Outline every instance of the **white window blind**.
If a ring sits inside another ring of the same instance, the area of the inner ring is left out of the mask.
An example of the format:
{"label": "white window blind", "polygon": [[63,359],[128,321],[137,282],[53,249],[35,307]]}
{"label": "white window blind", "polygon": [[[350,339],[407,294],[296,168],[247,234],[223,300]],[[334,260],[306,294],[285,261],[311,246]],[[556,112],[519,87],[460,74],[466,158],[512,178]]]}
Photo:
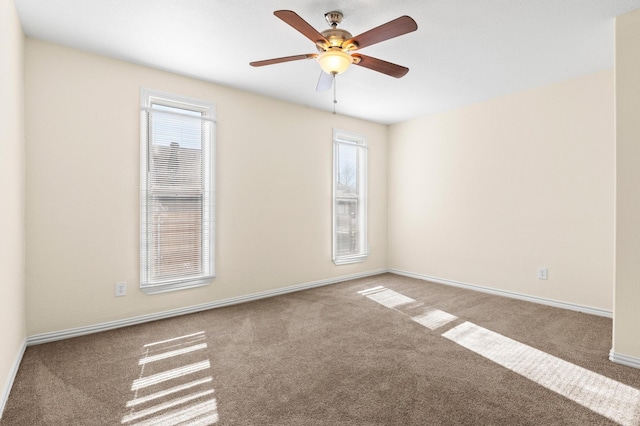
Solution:
{"label": "white window blind", "polygon": [[334,129],[333,195],[333,260],[337,265],[364,261],[368,255],[369,250],[367,238],[367,147],[364,137],[340,130]]}
{"label": "white window blind", "polygon": [[214,275],[214,234],[214,148],[215,136],[214,105],[208,102],[184,98],[143,89],[142,94],[141,124],[141,289],[149,294],[209,284]]}

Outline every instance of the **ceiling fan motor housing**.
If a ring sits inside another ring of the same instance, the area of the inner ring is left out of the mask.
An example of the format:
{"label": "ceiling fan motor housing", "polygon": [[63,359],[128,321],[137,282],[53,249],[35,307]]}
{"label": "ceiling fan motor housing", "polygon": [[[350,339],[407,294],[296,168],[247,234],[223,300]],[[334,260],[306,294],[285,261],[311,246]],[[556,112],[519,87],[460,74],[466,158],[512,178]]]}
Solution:
{"label": "ceiling fan motor housing", "polygon": [[331,28],[323,31],[321,33],[325,39],[329,42],[329,46],[326,46],[324,42],[318,45],[318,49],[320,52],[328,50],[331,48],[339,48],[346,52],[357,49],[357,44],[351,41],[348,45],[344,45],[344,42],[352,39],[353,37],[351,33],[345,30],[336,28],[343,18],[343,14],[338,11],[332,11],[325,14],[325,19]]}
{"label": "ceiling fan motor housing", "polygon": [[352,38],[352,34],[345,30],[336,28],[332,28],[322,31],[322,34],[329,43],[329,46],[318,46],[318,50],[321,51],[327,50],[327,48],[333,47],[337,47],[341,49],[346,51],[350,50],[354,50],[356,47],[354,43],[349,43],[349,46],[345,46],[342,44],[346,41]]}

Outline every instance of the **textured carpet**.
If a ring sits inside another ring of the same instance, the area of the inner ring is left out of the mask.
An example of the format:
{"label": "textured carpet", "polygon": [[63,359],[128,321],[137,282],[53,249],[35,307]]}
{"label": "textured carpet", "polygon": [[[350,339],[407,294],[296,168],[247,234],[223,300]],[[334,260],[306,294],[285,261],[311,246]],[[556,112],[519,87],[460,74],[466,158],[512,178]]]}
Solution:
{"label": "textured carpet", "polygon": [[27,348],[0,425],[178,425],[488,425],[640,425],[640,370],[611,363],[607,358],[611,345],[612,320],[387,274],[252,302]]}

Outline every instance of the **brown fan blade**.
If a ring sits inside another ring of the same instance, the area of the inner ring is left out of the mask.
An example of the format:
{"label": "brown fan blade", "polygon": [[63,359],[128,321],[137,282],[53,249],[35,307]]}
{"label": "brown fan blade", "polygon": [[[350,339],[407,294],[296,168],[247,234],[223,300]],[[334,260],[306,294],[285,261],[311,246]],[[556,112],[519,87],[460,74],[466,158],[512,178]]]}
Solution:
{"label": "brown fan blade", "polygon": [[279,10],[274,12],[275,17],[276,16],[295,29],[316,44],[321,43],[326,45],[330,44],[323,35],[315,29],[295,12],[288,10]]}
{"label": "brown fan blade", "polygon": [[417,30],[417,23],[410,17],[405,15],[381,25],[366,32],[354,37],[343,44],[343,46],[349,45],[351,43],[355,43],[359,49]]}
{"label": "brown fan blade", "polygon": [[359,60],[354,61],[354,64],[388,75],[393,77],[398,78],[402,77],[408,73],[409,68],[405,67],[382,60],[372,57],[354,53],[352,56],[359,59]]}
{"label": "brown fan blade", "polygon": [[330,90],[333,84],[334,78],[334,76],[323,71],[322,70],[317,84],[316,91],[320,92],[322,91],[326,91]]}
{"label": "brown fan blade", "polygon": [[293,61],[314,58],[318,56],[317,54],[304,54],[300,55],[297,55],[285,57],[269,59],[268,60],[256,61],[250,63],[250,65],[256,67],[274,64]]}

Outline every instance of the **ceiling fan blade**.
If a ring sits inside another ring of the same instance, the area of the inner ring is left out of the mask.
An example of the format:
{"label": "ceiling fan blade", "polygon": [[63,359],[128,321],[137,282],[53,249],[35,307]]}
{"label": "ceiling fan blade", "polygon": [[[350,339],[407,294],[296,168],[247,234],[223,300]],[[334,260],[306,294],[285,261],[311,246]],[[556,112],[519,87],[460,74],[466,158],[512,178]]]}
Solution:
{"label": "ceiling fan blade", "polygon": [[279,10],[274,12],[275,17],[276,16],[295,29],[316,44],[319,43],[327,45],[329,44],[325,37],[302,18],[294,12],[289,10]]}
{"label": "ceiling fan blade", "polygon": [[320,92],[322,91],[326,91],[330,90],[333,84],[334,78],[334,76],[323,71],[321,71],[319,79],[317,84],[316,91]]}
{"label": "ceiling fan blade", "polygon": [[354,42],[356,43],[359,49],[417,30],[417,23],[410,17],[405,15],[381,25],[366,32],[356,36],[342,45],[347,45]]}
{"label": "ceiling fan blade", "polygon": [[308,59],[314,58],[318,56],[317,54],[300,54],[302,55],[297,55],[285,57],[276,58],[265,60],[250,62],[250,66],[258,67],[268,65],[299,60]]}
{"label": "ceiling fan blade", "polygon": [[354,64],[388,75],[393,77],[398,78],[402,77],[408,73],[409,68],[392,63],[379,59],[372,57],[354,53],[352,56],[359,59],[359,61],[354,61]]}

